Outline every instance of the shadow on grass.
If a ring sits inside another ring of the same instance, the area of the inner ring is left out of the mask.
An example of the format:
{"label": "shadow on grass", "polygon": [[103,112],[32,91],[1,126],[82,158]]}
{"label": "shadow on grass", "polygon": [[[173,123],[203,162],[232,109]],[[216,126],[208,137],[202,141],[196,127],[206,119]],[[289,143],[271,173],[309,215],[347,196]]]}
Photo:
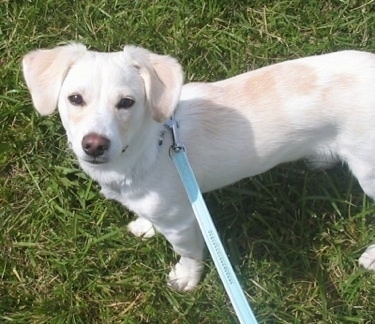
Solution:
{"label": "shadow on grass", "polygon": [[[263,315],[270,320],[280,319],[274,313],[284,313],[285,318],[305,318],[300,313],[305,313],[307,320],[326,321],[329,313],[334,313],[343,320],[364,316],[358,302],[361,294],[366,297],[366,289],[360,286],[366,279],[366,271],[358,269],[357,260],[366,245],[371,244],[371,232],[367,226],[375,221],[375,211],[371,201],[365,197],[358,183],[346,168],[336,167],[327,171],[316,171],[308,170],[303,162],[278,167],[271,171],[244,181],[223,190],[205,195],[208,205],[232,261],[250,298],[257,300],[257,307],[265,303],[268,309],[275,310]],[[290,305],[287,301],[293,294],[293,301],[300,300],[302,307],[297,303]],[[347,302],[349,294],[351,302]],[[298,317],[292,316],[298,312]]]}

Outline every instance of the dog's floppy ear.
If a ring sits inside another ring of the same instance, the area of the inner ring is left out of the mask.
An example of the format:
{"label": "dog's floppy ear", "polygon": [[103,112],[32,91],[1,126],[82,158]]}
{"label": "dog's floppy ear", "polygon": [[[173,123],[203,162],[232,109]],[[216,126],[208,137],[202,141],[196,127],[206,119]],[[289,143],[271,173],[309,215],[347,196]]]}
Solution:
{"label": "dog's floppy ear", "polygon": [[71,65],[81,56],[86,52],[85,46],[81,44],[76,43],[68,45],[62,46],[46,50],[35,50],[25,55],[22,62],[24,77],[28,88],[31,94],[33,103],[36,110],[42,115],[46,115],[50,114],[56,109],[61,86],[66,75]]}
{"label": "dog's floppy ear", "polygon": [[155,54],[143,48],[131,46],[125,46],[124,50],[130,57],[135,65],[139,70],[139,72],[144,81],[146,94],[152,116],[157,122],[163,122],[169,118],[173,113],[179,100],[181,89],[183,82],[183,72],[181,67],[177,60],[169,56]]}

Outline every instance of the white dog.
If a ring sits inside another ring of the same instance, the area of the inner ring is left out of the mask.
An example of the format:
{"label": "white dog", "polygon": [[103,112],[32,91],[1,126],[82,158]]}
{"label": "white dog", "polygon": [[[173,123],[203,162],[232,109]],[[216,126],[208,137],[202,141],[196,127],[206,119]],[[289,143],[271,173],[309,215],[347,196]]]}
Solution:
{"label": "white dog", "polygon": [[[369,197],[375,198],[375,54],[355,51],[347,51],[293,60],[263,68],[215,83],[191,83],[183,85],[183,72],[176,60],[168,56],[158,55],[138,47],[126,46],[123,52],[105,53],[89,51],[81,44],[73,44],[48,50],[36,50],[26,55],[23,60],[24,75],[36,110],[43,115],[51,114],[57,106],[71,146],[83,170],[101,185],[104,196],[118,201],[139,216],[129,224],[130,231],[138,236],[151,237],[155,229],[164,235],[181,257],[169,275],[169,284],[179,290],[192,290],[199,281],[203,266],[204,242],[179,176],[168,153],[172,138],[163,125],[174,113],[179,126],[181,141],[185,146],[194,171],[203,192],[223,187],[241,179],[264,172],[281,163],[304,158],[321,167],[339,161],[346,162]],[[359,262],[366,268],[375,270],[375,245],[372,245],[361,255]]]}

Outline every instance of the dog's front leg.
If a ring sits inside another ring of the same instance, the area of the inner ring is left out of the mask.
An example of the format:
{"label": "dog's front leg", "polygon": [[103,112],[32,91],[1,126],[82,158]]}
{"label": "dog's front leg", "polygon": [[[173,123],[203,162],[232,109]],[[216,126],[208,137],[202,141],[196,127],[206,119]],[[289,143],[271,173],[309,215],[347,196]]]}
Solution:
{"label": "dog's front leg", "polygon": [[[145,218],[139,216],[128,224],[127,228],[134,236],[145,238],[149,238],[155,235],[155,232],[152,223]],[[120,188],[114,184],[110,185],[106,184],[101,184],[101,192],[105,197],[109,199],[113,199],[121,203],[127,207],[127,201],[123,201],[123,197]]]}
{"label": "dog's front leg", "polygon": [[175,264],[168,277],[168,285],[173,289],[181,291],[187,291],[191,290],[195,288],[199,282],[204,268],[202,260],[200,261],[196,260],[192,258],[186,257],[181,256],[179,263]]}
{"label": "dog's front leg", "polygon": [[157,194],[151,194],[145,195],[142,199],[130,197],[112,186],[102,186],[102,194],[111,199],[115,199],[137,214],[138,218],[128,224],[128,230],[135,235],[146,238],[151,236],[155,233],[154,228],[160,233],[166,237],[173,247],[176,253],[181,256],[179,261],[173,268],[169,275],[168,284],[174,289],[182,291],[187,291],[195,288],[199,281],[203,270],[203,262],[205,243],[191,206],[182,187],[178,190],[173,190],[173,194],[167,190],[158,190]]}
{"label": "dog's front leg", "polygon": [[147,238],[149,238],[155,235],[155,232],[152,223],[150,222],[146,219],[142,217],[137,217],[136,219],[132,221],[128,224],[127,229],[134,235],[138,237]]}
{"label": "dog's front leg", "polygon": [[[180,211],[184,214],[184,216],[172,221],[169,219],[165,225],[158,222],[154,226],[156,227],[157,231],[164,235],[168,241],[172,244],[174,251],[181,256],[179,261],[173,268],[169,274],[168,285],[172,288],[181,291],[188,291],[194,289],[199,282],[204,268],[203,262],[205,245],[199,226],[192,211],[187,216],[187,211]],[[190,205],[187,209],[191,209]],[[173,226],[169,224],[173,222]]]}

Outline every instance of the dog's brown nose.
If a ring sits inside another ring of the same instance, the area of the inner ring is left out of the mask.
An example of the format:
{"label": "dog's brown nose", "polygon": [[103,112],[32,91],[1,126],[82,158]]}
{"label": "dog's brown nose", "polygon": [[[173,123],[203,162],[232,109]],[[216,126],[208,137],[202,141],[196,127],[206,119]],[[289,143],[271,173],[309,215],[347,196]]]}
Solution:
{"label": "dog's brown nose", "polygon": [[93,157],[98,157],[104,154],[104,152],[108,150],[110,146],[110,140],[103,136],[96,133],[91,133],[84,136],[82,142],[82,147],[85,153]]}

